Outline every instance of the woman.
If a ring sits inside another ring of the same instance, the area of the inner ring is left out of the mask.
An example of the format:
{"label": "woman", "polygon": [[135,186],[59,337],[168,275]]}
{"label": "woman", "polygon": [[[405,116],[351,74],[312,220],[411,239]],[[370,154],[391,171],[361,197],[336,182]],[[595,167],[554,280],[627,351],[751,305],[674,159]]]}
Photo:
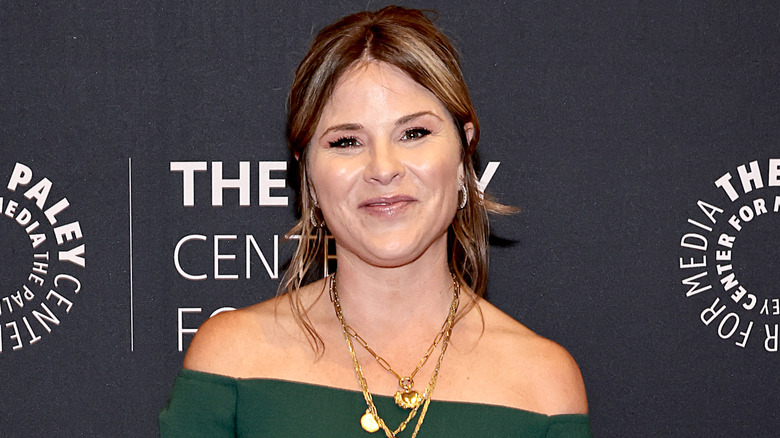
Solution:
{"label": "woman", "polygon": [[[390,436],[590,436],[585,391],[577,364],[562,347],[537,335],[482,299],[487,273],[487,211],[508,211],[479,193],[473,163],[479,128],[453,47],[420,11],[388,6],[379,12],[353,14],[322,30],[296,72],[289,99],[288,142],[300,165],[302,218],[290,233],[312,237],[300,240],[283,285],[284,293],[277,298],[209,319],[193,338],[167,408],[160,415],[161,434],[176,436],[368,436],[368,431]],[[316,270],[315,256],[323,243],[328,231],[336,242],[337,273],[309,283],[304,280]]]}

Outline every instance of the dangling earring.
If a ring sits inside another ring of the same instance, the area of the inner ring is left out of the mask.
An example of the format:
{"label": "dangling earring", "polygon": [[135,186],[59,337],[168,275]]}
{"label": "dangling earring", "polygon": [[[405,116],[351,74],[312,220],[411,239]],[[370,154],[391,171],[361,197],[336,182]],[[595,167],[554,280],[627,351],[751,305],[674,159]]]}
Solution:
{"label": "dangling earring", "polygon": [[322,222],[318,221],[315,217],[315,210],[320,207],[315,199],[313,204],[314,204],[310,210],[310,221],[312,225],[314,228],[318,228],[324,226],[324,219]]}
{"label": "dangling earring", "polygon": [[464,183],[461,180],[458,193],[462,193],[462,197],[458,208],[459,210],[463,209],[466,205],[468,200],[468,194],[467,189]]}

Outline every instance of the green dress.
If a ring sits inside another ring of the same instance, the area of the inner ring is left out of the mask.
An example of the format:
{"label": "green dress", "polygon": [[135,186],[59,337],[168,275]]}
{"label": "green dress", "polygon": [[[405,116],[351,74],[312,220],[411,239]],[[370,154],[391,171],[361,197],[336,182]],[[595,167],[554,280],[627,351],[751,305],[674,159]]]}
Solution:
{"label": "green dress", "polygon": [[[161,437],[296,437],[343,438],[348,437],[379,438],[385,435],[380,431],[370,435],[361,428],[359,421],[367,407],[361,392],[289,381],[269,379],[240,379],[183,369],[177,377],[168,403],[159,416]],[[433,400],[430,405],[419,434],[419,438],[454,437],[511,437],[584,438],[591,437],[588,415],[562,415],[550,416],[501,406]],[[404,419],[408,411],[397,407],[391,397],[373,396],[379,415],[393,428]],[[410,437],[418,418],[416,417],[398,437]]]}

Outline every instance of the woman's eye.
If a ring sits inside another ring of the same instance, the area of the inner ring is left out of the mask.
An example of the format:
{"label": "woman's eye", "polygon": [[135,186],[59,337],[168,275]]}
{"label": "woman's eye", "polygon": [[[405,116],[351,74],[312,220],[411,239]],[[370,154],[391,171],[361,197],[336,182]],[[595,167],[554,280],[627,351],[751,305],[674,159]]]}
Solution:
{"label": "woman's eye", "polygon": [[424,128],[415,128],[413,129],[409,129],[405,131],[402,140],[412,140],[421,138],[430,134],[432,132]]}
{"label": "woman's eye", "polygon": [[356,138],[352,137],[342,137],[337,140],[329,142],[330,147],[339,148],[348,148],[353,147],[361,145]]}

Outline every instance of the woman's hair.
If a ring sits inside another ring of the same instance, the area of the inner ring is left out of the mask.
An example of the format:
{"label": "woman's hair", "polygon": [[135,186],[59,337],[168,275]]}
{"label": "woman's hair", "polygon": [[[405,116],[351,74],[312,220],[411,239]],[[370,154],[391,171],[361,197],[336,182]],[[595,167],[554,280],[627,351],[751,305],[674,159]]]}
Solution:
{"label": "woman's hair", "polygon": [[[479,138],[479,124],[463,78],[457,54],[447,38],[422,11],[389,5],[375,12],[360,12],[345,17],[321,30],[315,38],[310,49],[296,70],[288,101],[287,139],[289,147],[299,163],[299,197],[301,218],[287,236],[298,235],[298,246],[280,285],[281,293],[292,292],[314,279],[322,268],[321,258],[328,233],[321,227],[315,227],[310,218],[320,216],[312,199],[307,174],[307,149],[316,129],[322,112],[341,76],[350,68],[361,62],[381,62],[394,66],[431,92],[441,101],[452,117],[462,143],[462,157],[465,173],[464,182],[468,196],[466,207],[457,211],[448,231],[448,252],[450,268],[462,283],[466,284],[480,297],[486,290],[488,258],[487,250],[489,231],[487,212],[508,213],[514,209],[490,201],[478,188],[474,165],[475,153]],[[318,347],[322,343],[306,316],[306,309],[295,295],[289,293],[294,314]],[[468,142],[463,126],[468,123],[474,124],[473,137]]]}

